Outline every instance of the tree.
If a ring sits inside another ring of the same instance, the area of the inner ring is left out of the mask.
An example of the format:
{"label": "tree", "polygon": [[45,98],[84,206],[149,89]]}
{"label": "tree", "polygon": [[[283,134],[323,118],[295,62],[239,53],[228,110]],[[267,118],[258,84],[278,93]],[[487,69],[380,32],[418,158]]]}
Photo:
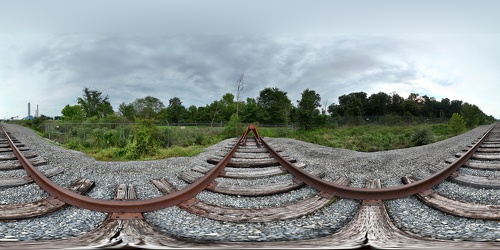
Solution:
{"label": "tree", "polygon": [[83,121],[84,117],[83,115],[83,111],[80,105],[75,105],[71,106],[68,104],[61,110],[62,115],[61,119],[65,121],[78,122],[79,122]]}
{"label": "tree", "polygon": [[390,113],[396,115],[402,115],[404,112],[404,98],[394,92],[392,92],[391,95],[391,104],[389,110]]}
{"label": "tree", "polygon": [[302,129],[309,130],[315,127],[315,123],[320,112],[317,108],[321,106],[320,101],[321,100],[320,95],[313,90],[307,89],[303,91],[301,100],[297,101],[298,103],[297,112],[298,110],[298,120]]}
{"label": "tree", "polygon": [[286,92],[280,90],[276,87],[272,88],[266,88],[261,91],[257,100],[257,104],[260,108],[260,114],[263,116],[259,116],[260,122],[271,124],[284,123],[288,124],[290,118],[289,116],[292,105],[288,97]]}
{"label": "tree", "polygon": [[485,114],[475,105],[467,103],[464,103],[462,107],[461,115],[463,119],[466,123],[467,127],[472,128],[476,127],[481,124],[485,124]]}
{"label": "tree", "polygon": [[373,116],[382,116],[388,113],[389,111],[389,107],[391,103],[391,97],[387,94],[383,92],[381,92],[374,94],[370,95],[370,96],[367,101],[367,109],[366,107],[367,112],[366,115]]}
{"label": "tree", "polygon": [[128,120],[133,121],[136,113],[134,108],[133,104],[125,104],[123,101],[119,106],[119,112],[120,112],[122,116],[126,117]]}
{"label": "tree", "polygon": [[406,100],[404,102],[404,109],[405,113],[407,112],[412,115],[415,116],[416,116],[420,115],[421,105],[423,103],[423,99],[421,98],[420,98],[419,94],[415,93],[410,93],[410,94]]}
{"label": "tree", "polygon": [[333,117],[341,116],[342,113],[343,115],[343,111],[341,106],[335,103],[333,103],[328,106],[328,113]]}
{"label": "tree", "polygon": [[80,97],[76,100],[81,107],[83,111],[84,116],[87,118],[95,117],[102,118],[108,115],[114,113],[111,104],[109,103],[108,96],[103,97],[101,92],[95,90],[91,90],[86,86],[83,91],[84,92],[83,97],[84,98]]}
{"label": "tree", "polygon": [[449,122],[449,126],[452,131],[455,135],[457,135],[466,130],[466,123],[460,115],[461,114],[455,113],[454,113],[451,118]]}
{"label": "tree", "polygon": [[186,111],[185,107],[183,106],[181,101],[178,97],[174,97],[169,100],[169,105],[167,108],[168,120],[173,123],[178,123],[184,120],[185,115]]}
{"label": "tree", "polygon": [[440,116],[438,117],[441,117],[441,114],[445,116],[443,117],[451,117],[452,115],[451,110],[451,106],[450,99],[446,98],[442,98],[440,104]]}
{"label": "tree", "polygon": [[350,101],[345,105],[345,109],[344,114],[347,116],[362,116],[363,113],[362,110],[363,107],[361,99],[357,98],[358,97],[354,97],[348,100]]}
{"label": "tree", "polygon": [[220,101],[213,101],[209,106],[208,104],[204,110],[203,109],[205,117],[208,117],[208,120],[210,123],[212,127],[215,121],[219,121],[222,122],[220,116],[220,105],[221,107]]}
{"label": "tree", "polygon": [[239,120],[239,105],[241,100],[241,96],[244,90],[244,84],[243,80],[244,74],[241,74],[240,78],[237,83],[236,100],[236,115]]}
{"label": "tree", "polygon": [[241,121],[247,123],[254,123],[258,121],[259,110],[259,106],[257,104],[256,100],[253,98],[247,98],[246,103],[243,109],[243,113]]}
{"label": "tree", "polygon": [[230,121],[232,115],[237,111],[236,104],[234,101],[234,95],[230,93],[226,93],[219,102],[220,106],[219,105],[220,115],[221,119],[225,121]]}
{"label": "tree", "polygon": [[157,116],[160,111],[164,108],[165,108],[164,104],[158,98],[150,96],[146,96],[145,98],[140,98],[135,100],[132,104],[134,108],[135,112],[135,116],[141,119],[146,119],[144,118],[153,119],[157,119]]}
{"label": "tree", "polygon": [[[340,108],[341,106],[342,111],[341,115],[351,115],[352,116],[354,112],[356,116],[360,116],[364,114],[366,112],[364,112],[367,106],[367,94],[364,92],[354,92],[347,95],[342,95],[338,97]],[[344,113],[348,111],[346,110],[350,110],[349,114]]]}
{"label": "tree", "polygon": [[450,111],[452,114],[455,113],[461,113],[462,109],[463,101],[459,100],[452,100],[450,104]]}
{"label": "tree", "polygon": [[200,121],[199,117],[198,108],[194,105],[192,105],[188,107],[187,112],[187,120],[189,123],[193,123],[198,122]]}

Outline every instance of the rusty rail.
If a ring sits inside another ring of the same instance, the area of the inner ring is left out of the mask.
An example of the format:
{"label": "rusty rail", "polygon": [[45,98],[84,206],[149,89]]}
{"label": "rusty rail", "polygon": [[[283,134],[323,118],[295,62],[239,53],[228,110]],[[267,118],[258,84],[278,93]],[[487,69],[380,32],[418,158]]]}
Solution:
{"label": "rusty rail", "polygon": [[349,198],[363,200],[384,200],[402,198],[419,193],[430,189],[443,181],[462,166],[474,154],[477,149],[489,134],[495,126],[494,125],[484,134],[478,142],[463,155],[455,161],[451,163],[445,168],[426,178],[406,185],[384,188],[358,188],[339,185],[322,179],[308,173],[302,169],[296,167],[287,160],[283,158],[264,141],[262,141],[263,145],[268,149],[271,154],[287,171],[306,184],[321,191],[326,196],[339,196],[345,198]]}
{"label": "rusty rail", "polygon": [[228,154],[210,171],[203,177],[197,180],[187,187],[183,189],[173,192],[167,195],[145,200],[120,201],[96,199],[74,193],[58,185],[45,176],[31,164],[17,148],[2,125],[2,129],[14,153],[30,177],[44,190],[54,197],[68,204],[82,208],[104,212],[145,212],[152,211],[176,205],[193,197],[197,194],[205,189],[220,173],[231,159],[240,143],[236,143]]}
{"label": "rusty rail", "polygon": [[250,124],[247,129],[244,133],[239,141],[240,144],[245,145],[246,145],[247,138],[248,136],[248,134],[251,130],[254,134],[254,137],[257,145],[259,146],[262,144],[262,140],[259,135],[256,127],[252,124]]}
{"label": "rusty rail", "polygon": [[247,135],[250,131],[254,132],[257,143],[262,143],[282,166],[289,172],[306,184],[321,191],[325,195],[364,200],[371,200],[378,199],[383,200],[401,198],[419,193],[429,189],[443,181],[465,163],[485,139],[494,126],[491,127],[479,141],[460,158],[442,170],[427,178],[407,185],[385,188],[356,188],[340,185],[326,181],[308,173],[301,169],[296,167],[286,159],[282,157],[263,140],[261,139],[255,126],[251,124],[247,129],[238,142],[237,141],[228,154],[211,170],[203,177],[198,179],[186,188],[172,192],[167,195],[150,199],[144,200],[120,201],[96,199],[74,193],[59,186],[46,177],[29,162],[17,148],[3,127],[2,129],[15,154],[30,177],[43,189],[56,198],[71,205],[87,209],[104,212],[145,212],[152,211],[180,204],[182,202],[194,197],[212,183],[215,179],[223,170],[234,154],[241,143],[245,143]]}

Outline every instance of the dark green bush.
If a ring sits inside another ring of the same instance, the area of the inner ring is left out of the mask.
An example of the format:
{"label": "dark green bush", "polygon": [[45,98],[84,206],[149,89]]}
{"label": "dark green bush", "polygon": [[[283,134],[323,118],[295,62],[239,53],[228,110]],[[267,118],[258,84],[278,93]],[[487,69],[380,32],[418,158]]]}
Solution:
{"label": "dark green bush", "polygon": [[413,145],[419,146],[428,144],[434,142],[434,135],[432,131],[427,127],[422,127],[424,128],[420,128],[414,131],[411,136],[411,141],[415,144]]}
{"label": "dark green bush", "polygon": [[449,122],[449,126],[450,128],[453,132],[453,134],[457,135],[467,130],[466,125],[466,123],[460,114],[456,113],[454,113],[451,118]]}

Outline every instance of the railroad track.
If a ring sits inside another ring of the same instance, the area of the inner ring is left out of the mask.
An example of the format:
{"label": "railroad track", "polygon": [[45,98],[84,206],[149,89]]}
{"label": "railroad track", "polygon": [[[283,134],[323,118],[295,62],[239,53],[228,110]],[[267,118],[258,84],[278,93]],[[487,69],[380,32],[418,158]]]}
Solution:
{"label": "railroad track", "polygon": [[[410,176],[402,176],[402,184],[397,186],[382,187],[383,183],[378,179],[367,180],[364,187],[350,186],[351,180],[344,175],[328,181],[323,170],[308,165],[290,155],[285,155],[260,137],[256,128],[251,124],[241,138],[208,159],[207,164],[193,166],[187,171],[180,172],[175,178],[184,181],[184,185],[173,185],[171,177],[154,178],[149,182],[162,194],[152,198],[137,199],[136,186],[125,183],[114,184],[115,191],[113,200],[94,198],[85,195],[94,185],[94,180],[83,178],[77,179],[65,189],[49,178],[62,172],[56,166],[54,171],[41,171],[36,168],[47,162],[28,151],[25,145],[18,141],[3,128],[4,134],[0,139],[1,159],[7,159],[0,167],[4,171],[26,171],[26,176],[0,179],[0,186],[5,189],[33,182],[47,192],[48,196],[28,203],[0,205],[0,220],[20,220],[40,216],[48,216],[58,210],[68,206],[106,213],[106,218],[103,223],[92,231],[76,237],[25,242],[13,242],[15,238],[5,238],[0,247],[24,248],[37,247],[66,248],[82,246],[99,247],[186,247],[190,248],[207,247],[255,248],[280,247],[308,248],[315,247],[342,248],[376,247],[415,248],[425,247],[446,248],[477,248],[500,247],[500,241],[481,242],[445,240],[422,236],[399,229],[392,221],[385,204],[391,200],[414,196],[428,206],[453,216],[497,222],[500,218],[500,207],[496,204],[478,204],[444,196],[435,188],[448,181],[458,184],[494,190],[500,189],[499,179],[487,177],[488,171],[500,171],[500,128],[494,125],[480,138],[462,152],[457,153],[453,159],[448,159],[446,166],[432,168],[433,174],[421,179]],[[148,213],[172,207],[214,221],[251,224],[298,220],[321,211],[342,199],[358,201],[357,213],[339,230],[316,238],[291,241],[251,242],[220,242],[208,239],[188,239],[171,235],[157,228],[147,220]],[[230,205],[204,200],[204,194],[213,193],[228,197],[252,199],[294,192],[303,188],[312,190],[301,199],[266,206],[250,207]],[[461,172],[465,167],[483,171],[481,175],[475,176]],[[247,137],[253,133],[253,139]]]}

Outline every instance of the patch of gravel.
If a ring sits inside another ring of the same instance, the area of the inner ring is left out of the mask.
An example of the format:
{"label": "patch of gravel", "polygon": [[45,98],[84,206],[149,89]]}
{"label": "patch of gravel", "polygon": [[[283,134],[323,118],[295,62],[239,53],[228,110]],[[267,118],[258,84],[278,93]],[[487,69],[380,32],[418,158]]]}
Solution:
{"label": "patch of gravel", "polygon": [[213,220],[196,216],[176,207],[159,210],[153,212],[145,213],[146,219],[156,227],[167,234],[182,238],[210,241],[272,241],[295,240],[306,239],[327,236],[337,231],[353,218],[357,209],[359,202],[347,199],[342,199],[326,207],[311,214],[297,219],[291,220],[271,222],[251,223],[236,223]]}
{"label": "patch of gravel", "polygon": [[472,203],[491,205],[500,205],[500,190],[496,189],[491,189],[479,188],[457,184],[452,182],[446,181],[437,185],[434,190],[442,194],[445,194],[446,197],[456,200]]}
{"label": "patch of gravel", "polygon": [[318,192],[316,189],[309,187],[304,187],[297,190],[292,190],[289,192],[284,193],[270,196],[266,197],[237,197],[218,193],[208,192],[202,192],[198,194],[196,198],[206,203],[210,204],[224,207],[243,208],[258,208],[275,207],[284,205],[299,201],[318,194]]}
{"label": "patch of gravel", "polygon": [[500,238],[500,223],[496,221],[477,220],[450,215],[434,209],[430,209],[416,198],[412,196],[407,198],[386,201],[385,203],[393,223],[403,230],[425,237],[450,240],[454,239],[474,241],[498,241]]}

